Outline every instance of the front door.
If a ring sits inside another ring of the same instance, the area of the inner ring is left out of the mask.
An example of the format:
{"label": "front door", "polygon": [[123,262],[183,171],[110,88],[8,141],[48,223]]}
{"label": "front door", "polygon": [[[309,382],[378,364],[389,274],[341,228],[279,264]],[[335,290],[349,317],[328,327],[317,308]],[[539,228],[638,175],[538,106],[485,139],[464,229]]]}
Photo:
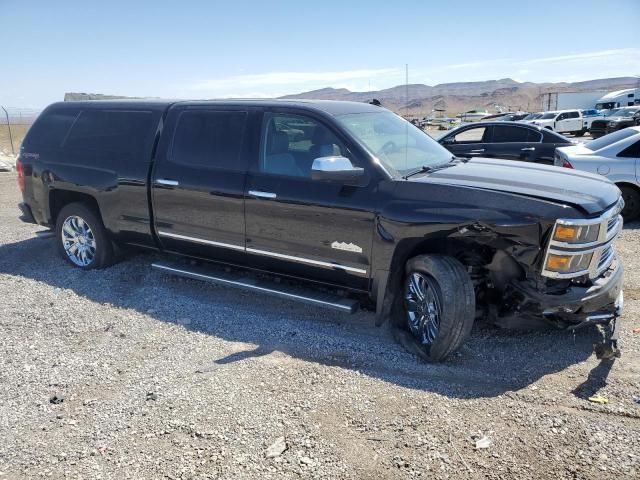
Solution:
{"label": "front door", "polygon": [[251,113],[246,109],[224,109],[194,106],[182,107],[172,108],[167,118],[164,135],[158,150],[157,160],[152,177],[152,198],[155,217],[155,229],[164,250],[206,258],[211,258],[241,264],[245,257],[244,198],[244,189],[251,142],[246,141]]}
{"label": "front door", "polygon": [[[262,127],[260,151],[248,176],[246,188],[246,235],[247,261],[255,267],[366,291],[371,273],[371,254],[374,225],[375,174],[370,166],[356,156],[339,133],[320,118],[283,111],[265,112]],[[328,156],[345,156],[355,165],[365,168],[365,176],[357,187],[334,182],[311,180],[311,167],[314,159]]]}

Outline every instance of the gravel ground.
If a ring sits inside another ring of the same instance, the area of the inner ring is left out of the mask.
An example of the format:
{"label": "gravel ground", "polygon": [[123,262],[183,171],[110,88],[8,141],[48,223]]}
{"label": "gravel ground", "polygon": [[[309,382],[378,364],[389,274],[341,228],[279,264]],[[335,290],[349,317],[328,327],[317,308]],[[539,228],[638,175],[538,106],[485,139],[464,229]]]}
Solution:
{"label": "gravel ground", "polygon": [[[640,326],[640,258],[637,254],[640,224],[626,226],[617,246],[626,266],[626,309],[621,328],[622,359],[599,362],[591,352],[594,332],[508,332],[477,324],[463,349],[445,364],[422,364],[392,341],[386,330],[373,327],[373,314],[364,311],[351,316],[168,276],[151,270],[152,254],[133,255],[107,270],[86,272],[71,268],[54,254],[53,239],[37,237],[38,227],[18,222],[18,194],[13,173],[0,174],[0,386],[0,478],[329,478],[377,479],[398,478],[638,478],[640,468],[640,334],[632,332]],[[586,399],[596,393],[608,399],[602,406]]]}

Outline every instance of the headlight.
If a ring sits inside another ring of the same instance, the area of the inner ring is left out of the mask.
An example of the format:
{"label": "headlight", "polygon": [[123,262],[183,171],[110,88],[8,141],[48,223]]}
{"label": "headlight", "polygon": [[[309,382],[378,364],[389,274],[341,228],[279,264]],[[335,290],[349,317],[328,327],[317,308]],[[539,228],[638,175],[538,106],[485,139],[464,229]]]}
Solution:
{"label": "headlight", "polygon": [[547,258],[545,268],[546,270],[559,273],[574,273],[588,270],[590,264],[592,259],[593,253],[589,253],[576,255],[564,255],[552,254],[550,253]]}
{"label": "headlight", "polygon": [[599,236],[600,224],[582,225],[566,225],[559,223],[554,227],[553,240],[571,244],[583,244],[597,241]]}
{"label": "headlight", "polygon": [[616,126],[616,122],[611,121],[611,122],[608,123],[609,128],[610,127],[614,127]]}

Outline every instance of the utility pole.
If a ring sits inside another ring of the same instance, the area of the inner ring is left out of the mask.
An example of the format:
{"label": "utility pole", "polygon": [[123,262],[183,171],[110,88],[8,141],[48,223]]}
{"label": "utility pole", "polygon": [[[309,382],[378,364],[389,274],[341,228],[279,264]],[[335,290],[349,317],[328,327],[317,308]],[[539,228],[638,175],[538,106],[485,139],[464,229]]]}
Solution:
{"label": "utility pole", "polygon": [[405,90],[406,108],[406,112],[405,112],[407,119],[409,115],[409,86],[408,82],[409,78],[408,68],[408,64],[406,64],[405,67]]}

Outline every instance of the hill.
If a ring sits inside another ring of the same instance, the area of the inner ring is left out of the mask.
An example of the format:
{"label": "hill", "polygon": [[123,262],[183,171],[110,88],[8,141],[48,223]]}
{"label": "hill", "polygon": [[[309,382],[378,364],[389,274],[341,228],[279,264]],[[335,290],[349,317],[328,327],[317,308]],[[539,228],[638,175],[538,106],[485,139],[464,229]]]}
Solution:
{"label": "hill", "polygon": [[519,82],[509,78],[476,82],[466,82],[444,83],[433,86],[422,84],[408,84],[409,103],[406,99],[407,86],[401,85],[381,90],[362,92],[352,92],[345,88],[335,89],[330,87],[281,97],[288,99],[299,98],[362,101],[369,101],[374,98],[380,100],[383,105],[392,110],[413,116],[428,116],[434,108],[444,109],[448,115],[452,115],[475,108],[484,108],[493,112],[498,106],[510,110],[538,111],[542,109],[542,98],[544,94],[558,92],[611,91],[638,86],[638,79],[634,77],[617,77],[577,82],[545,83]]}

